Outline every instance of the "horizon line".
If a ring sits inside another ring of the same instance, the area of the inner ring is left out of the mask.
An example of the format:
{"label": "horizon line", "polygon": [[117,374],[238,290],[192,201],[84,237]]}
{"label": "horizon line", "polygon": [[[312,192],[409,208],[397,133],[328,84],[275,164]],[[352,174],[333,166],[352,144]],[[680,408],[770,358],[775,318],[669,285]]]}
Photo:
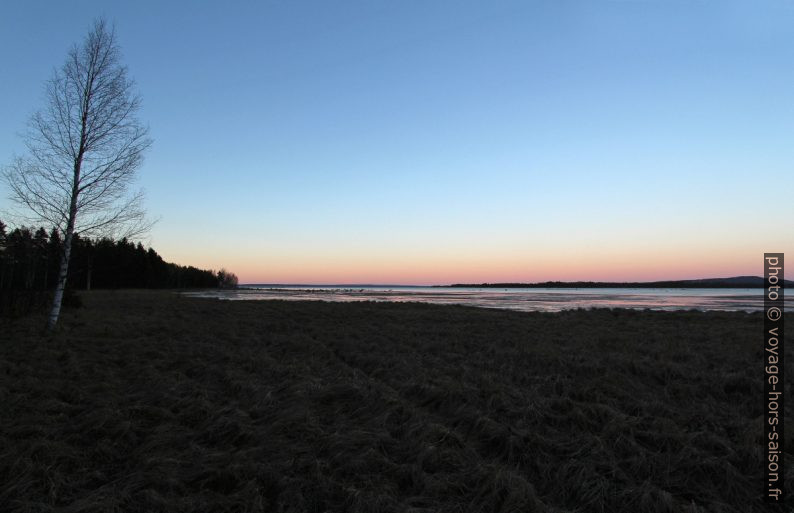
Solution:
{"label": "horizon line", "polygon": [[[357,287],[438,287],[468,285],[473,286],[510,284],[537,285],[551,283],[568,284],[587,283],[610,284],[649,284],[675,282],[689,282],[746,279],[757,279],[764,280],[763,276],[753,275],[741,275],[737,276],[701,278],[672,279],[641,281],[613,281],[591,280],[574,280],[570,281],[552,280],[537,281],[533,282],[513,281],[483,282],[432,284],[400,284],[378,283],[261,283],[254,282],[238,284],[240,287],[251,286],[286,287],[300,286],[305,287],[346,287],[350,288]],[[783,281],[793,281],[787,279]]]}

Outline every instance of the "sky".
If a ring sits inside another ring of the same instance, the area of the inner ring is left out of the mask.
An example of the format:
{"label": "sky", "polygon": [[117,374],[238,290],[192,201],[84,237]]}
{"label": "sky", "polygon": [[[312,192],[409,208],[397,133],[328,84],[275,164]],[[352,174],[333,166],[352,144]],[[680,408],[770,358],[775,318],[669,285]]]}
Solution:
{"label": "sky", "polygon": [[[25,152],[21,134],[30,115],[44,106],[43,85],[99,15],[114,23],[124,60],[144,102],[139,114],[154,141],[139,171],[138,185],[146,191],[148,213],[158,221],[144,241],[170,262],[235,272],[243,283],[362,283],[425,284],[575,280],[639,281],[763,274],[763,252],[794,252],[794,4],[791,0],[453,1],[341,1],[179,2],[31,1],[0,4],[0,165]],[[11,207],[7,186],[0,185],[0,216]]]}

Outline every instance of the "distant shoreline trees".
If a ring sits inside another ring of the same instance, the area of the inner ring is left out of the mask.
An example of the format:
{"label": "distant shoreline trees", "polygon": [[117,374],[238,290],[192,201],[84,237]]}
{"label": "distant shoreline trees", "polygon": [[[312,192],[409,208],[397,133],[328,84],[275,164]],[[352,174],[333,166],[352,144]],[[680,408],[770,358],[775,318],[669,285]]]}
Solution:
{"label": "distant shoreline trees", "polygon": [[[224,269],[217,272],[167,262],[152,248],[146,248],[140,243],[133,243],[125,238],[114,240],[108,238],[90,239],[73,234],[70,270],[67,291],[98,289],[130,289],[237,288],[237,276]],[[59,231],[40,228],[18,227],[11,230],[0,220],[0,315],[7,314],[13,310],[17,312],[30,309],[33,302],[41,303],[45,300],[42,295],[51,298],[58,284],[60,261],[63,250],[64,241]],[[15,304],[21,301],[26,305]]]}
{"label": "distant shoreline trees", "polygon": [[236,275],[228,271],[224,267],[217,273],[218,281],[218,287],[225,289],[232,289],[237,288],[238,284],[238,279]]}

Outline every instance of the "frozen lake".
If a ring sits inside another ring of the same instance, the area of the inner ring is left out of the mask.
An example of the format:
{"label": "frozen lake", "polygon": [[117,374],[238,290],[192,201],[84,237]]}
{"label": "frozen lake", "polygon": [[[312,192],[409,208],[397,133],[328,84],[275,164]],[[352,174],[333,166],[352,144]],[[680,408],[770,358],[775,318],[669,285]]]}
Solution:
{"label": "frozen lake", "polygon": [[[687,309],[733,311],[757,311],[763,309],[763,289],[687,289],[665,288],[507,288],[418,287],[414,286],[313,286],[291,285],[248,285],[236,290],[217,290],[186,293],[191,295],[234,300],[295,300],[352,301],[421,302],[439,304],[454,304],[525,311],[555,311],[580,308],[624,308],[668,310],[682,310]],[[788,312],[791,302],[787,297],[786,305]]]}

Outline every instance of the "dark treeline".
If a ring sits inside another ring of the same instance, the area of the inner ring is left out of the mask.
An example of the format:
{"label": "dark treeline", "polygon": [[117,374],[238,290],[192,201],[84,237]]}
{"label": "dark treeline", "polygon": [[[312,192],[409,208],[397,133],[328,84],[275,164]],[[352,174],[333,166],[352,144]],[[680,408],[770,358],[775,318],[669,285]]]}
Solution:
{"label": "dark treeline", "polygon": [[[570,282],[552,281],[533,283],[491,283],[469,284],[453,284],[448,286],[453,287],[486,288],[759,288],[764,287],[764,278],[756,276],[738,276],[740,277],[684,280],[673,280],[649,282],[598,282],[586,281]],[[794,282],[785,279],[785,286],[793,286]]]}
{"label": "dark treeline", "polygon": [[[105,238],[95,240],[74,236],[67,288],[71,290],[131,288],[159,289],[166,288],[232,288],[237,286],[237,276],[224,270],[217,272],[167,262],[151,248],[122,239],[117,241]],[[48,291],[55,289],[63,240],[58,230],[35,229],[24,227],[10,229],[0,221],[0,289],[5,307],[26,296],[25,302],[30,303],[30,293]]]}

